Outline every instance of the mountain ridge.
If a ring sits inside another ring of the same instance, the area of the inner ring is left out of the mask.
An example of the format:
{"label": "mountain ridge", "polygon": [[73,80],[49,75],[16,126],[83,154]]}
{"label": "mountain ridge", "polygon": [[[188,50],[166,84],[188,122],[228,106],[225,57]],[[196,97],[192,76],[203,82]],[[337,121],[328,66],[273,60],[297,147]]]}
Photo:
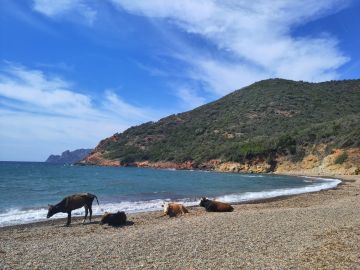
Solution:
{"label": "mountain ridge", "polygon": [[[149,122],[128,129],[101,141],[92,153],[79,163],[91,165],[163,167],[170,166],[181,169],[198,168],[221,170],[266,172],[277,171],[288,158],[291,163],[301,163],[310,155],[315,155],[320,163],[327,156],[337,153],[348,157],[340,164],[352,167],[351,173],[358,172],[357,159],[357,150],[360,146],[360,80],[348,80],[313,83],[280,79],[271,79],[260,81],[231,93],[219,99],[189,111],[168,116],[156,122]],[[230,162],[232,169],[222,167]]]}

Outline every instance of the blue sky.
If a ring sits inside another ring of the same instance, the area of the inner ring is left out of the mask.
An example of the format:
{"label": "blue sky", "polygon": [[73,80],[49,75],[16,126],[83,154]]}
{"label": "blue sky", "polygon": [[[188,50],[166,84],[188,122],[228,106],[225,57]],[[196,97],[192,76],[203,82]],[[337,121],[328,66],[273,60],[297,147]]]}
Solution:
{"label": "blue sky", "polygon": [[318,81],[359,78],[360,64],[360,1],[318,0],[291,1],[281,0],[267,1],[223,0],[155,0],[149,1],[127,0],[33,0],[0,0],[0,160],[42,161],[50,154],[56,154],[68,149],[93,148],[101,139],[143,122],[157,120],[167,115],[188,110],[218,98],[258,80],[277,77],[297,80]]}

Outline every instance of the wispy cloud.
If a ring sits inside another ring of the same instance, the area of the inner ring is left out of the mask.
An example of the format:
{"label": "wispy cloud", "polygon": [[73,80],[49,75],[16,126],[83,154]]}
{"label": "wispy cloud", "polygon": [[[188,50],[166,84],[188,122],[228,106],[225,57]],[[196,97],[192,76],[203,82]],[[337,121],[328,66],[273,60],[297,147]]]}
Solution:
{"label": "wispy cloud", "polygon": [[[317,36],[293,36],[292,31],[297,26],[318,18],[338,11],[348,5],[349,1],[329,0],[282,1],[284,0],[270,1],[261,0],[253,1],[238,1],[230,0],[226,1],[204,0],[197,1],[183,0],[174,1],[160,0],[147,1],[127,0],[111,0],[114,4],[130,13],[160,20],[175,25],[183,31],[200,36],[217,48],[218,54],[214,53],[210,56],[205,54],[201,55],[187,51],[183,58],[191,67],[189,74],[191,78],[200,80],[208,85],[208,89],[219,95],[223,94],[257,80],[270,77],[279,77],[298,80],[319,81],[338,78],[337,69],[349,60],[338,48],[336,38],[328,34],[321,33]],[[227,54],[225,59],[218,55]]]}
{"label": "wispy cloud", "polygon": [[73,18],[70,15],[72,14],[76,15],[78,23],[83,21],[78,19],[80,15],[83,18],[87,24],[92,25],[96,18],[97,13],[95,9],[89,6],[89,4],[87,1],[79,0],[58,0],[54,1],[48,0],[34,0],[33,9],[38,12],[49,17],[56,18],[62,18],[69,19]]}
{"label": "wispy cloud", "polygon": [[143,70],[148,74],[151,76],[169,76],[169,75],[166,71],[162,70],[159,68],[144,64],[140,62],[137,61],[135,62],[138,67]]}
{"label": "wispy cloud", "polygon": [[76,69],[75,68],[73,65],[68,64],[64,62],[58,62],[56,63],[37,63],[35,64],[37,68],[44,69],[52,69],[61,71],[72,72]]}
{"label": "wispy cloud", "polygon": [[[140,107],[127,103],[113,91],[104,91],[102,98],[96,100],[89,95],[80,93],[72,83],[59,77],[48,75],[39,70],[33,70],[20,65],[8,63],[0,72],[0,139],[2,147],[14,147],[11,152],[19,153],[28,149],[32,153],[28,155],[40,159],[45,159],[47,154],[80,147],[94,147],[102,139],[116,132],[122,131],[132,125],[139,124],[145,121],[155,120],[165,115],[150,109]],[[0,155],[0,159],[9,158]],[[35,148],[41,145],[40,149]]]}
{"label": "wispy cloud", "polygon": [[192,68],[188,71],[188,75],[194,80],[201,80],[209,87],[205,87],[205,91],[211,92],[216,96],[222,96],[243,86],[248,85],[254,82],[268,77],[268,74],[264,71],[256,69],[250,65],[229,61],[225,61],[212,58],[196,57],[194,55],[191,59]]}
{"label": "wispy cloud", "polygon": [[190,88],[191,87],[179,87],[177,91],[177,95],[181,100],[183,102],[185,110],[186,109],[192,109],[196,107],[200,106],[206,103],[206,99],[196,94],[195,90]]}
{"label": "wispy cloud", "polygon": [[[351,0],[316,0],[292,1],[276,0],[272,1],[262,0],[247,1],[243,0],[200,0],[196,1],[188,0],[154,0],[150,1],[134,0],[107,0],[120,10],[139,16],[150,18],[159,25],[166,24],[174,25],[183,32],[195,35],[211,45],[212,49],[206,46],[201,50],[195,45],[181,38],[175,33],[169,33],[170,44],[173,39],[172,57],[177,58],[180,54],[182,59],[187,66],[183,73],[187,78],[200,82],[208,92],[220,96],[260,79],[272,77],[278,77],[297,80],[321,81],[339,78],[338,69],[350,59],[338,48],[338,40],[328,33],[320,33],[316,36],[295,36],[292,31],[298,26],[339,11],[350,4]],[[97,11],[87,2],[79,0],[74,1],[66,0],[57,1],[35,0],[34,9],[50,17],[60,16],[72,12],[80,12],[86,17],[95,18]],[[163,76],[164,72],[153,66],[139,64],[139,68],[146,70],[153,76]],[[166,72],[166,76],[171,76],[170,72]]]}

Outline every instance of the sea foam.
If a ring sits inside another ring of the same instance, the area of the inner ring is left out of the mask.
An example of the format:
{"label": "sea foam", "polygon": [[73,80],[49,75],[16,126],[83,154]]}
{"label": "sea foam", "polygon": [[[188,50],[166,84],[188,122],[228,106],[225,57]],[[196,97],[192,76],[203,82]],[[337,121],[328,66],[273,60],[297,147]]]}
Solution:
{"label": "sea foam", "polygon": [[[98,205],[94,203],[92,208],[93,210],[93,215],[101,215],[105,212],[109,212],[124,211],[127,213],[150,212],[153,211],[162,210],[162,205],[166,202],[170,201],[170,199],[160,199],[156,200],[142,201],[129,202],[131,201],[126,201],[118,203],[106,203]],[[13,225],[30,223],[34,222],[38,222],[47,220],[46,216],[48,211],[46,208],[36,209],[10,209],[4,212],[0,213],[0,227],[3,227]],[[83,208],[72,211],[72,217],[83,216],[85,213],[84,208]],[[187,206],[195,205],[199,202],[195,201],[191,201],[188,199],[185,199],[177,201]],[[50,218],[53,219],[66,218],[68,214],[64,213],[59,213]]]}
{"label": "sea foam", "polygon": [[[220,201],[229,202],[229,203],[234,202],[242,202],[266,199],[284,196],[294,195],[306,193],[317,192],[323,190],[331,189],[337,187],[337,185],[341,183],[341,180],[338,179],[322,178],[303,176],[303,178],[314,179],[313,185],[304,187],[294,188],[277,189],[260,192],[248,192],[237,194],[231,194],[218,197],[216,198]],[[316,180],[323,180],[320,182],[316,182]]]}

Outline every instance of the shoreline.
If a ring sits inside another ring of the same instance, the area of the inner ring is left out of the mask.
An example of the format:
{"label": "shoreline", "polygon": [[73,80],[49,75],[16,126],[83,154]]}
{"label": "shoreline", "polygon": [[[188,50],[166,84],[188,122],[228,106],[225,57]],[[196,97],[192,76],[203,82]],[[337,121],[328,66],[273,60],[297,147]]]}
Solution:
{"label": "shoreline", "polygon": [[82,217],[74,218],[70,227],[64,227],[65,221],[61,219],[29,224],[17,225],[0,228],[0,268],[9,269],[105,269],[111,268],[120,269],[277,269],[360,269],[360,258],[357,253],[360,248],[360,176],[336,176],[343,181],[334,189],[264,200],[251,203],[242,203],[234,205],[234,213],[210,213],[199,207],[191,207],[190,213],[177,218],[159,217],[162,211],[128,214],[128,218],[133,224],[117,228],[99,225],[99,216],[93,218],[93,223],[81,225]]}
{"label": "shoreline", "polygon": [[[284,176],[303,177],[307,177],[312,178],[314,183],[319,180],[339,180],[340,182],[334,187],[330,187],[319,190],[313,191],[307,191],[296,193],[290,194],[286,194],[271,196],[267,197],[250,199],[246,199],[242,201],[226,201],[233,205],[250,204],[265,203],[274,201],[279,200],[283,200],[290,197],[297,196],[303,194],[320,192],[326,190],[330,190],[335,189],[339,186],[343,184],[347,180],[343,180],[338,177],[330,176],[322,176],[306,175],[286,174],[282,174],[268,173],[260,175],[275,175]],[[40,220],[22,223],[0,226],[0,231],[6,228],[19,227],[25,227],[27,226],[31,227],[48,223],[52,223],[59,220],[67,220],[64,216],[63,218],[55,218],[48,220]],[[152,209],[145,210],[146,209],[138,211],[132,212],[126,212],[127,215],[138,214],[151,213],[160,211],[162,210]],[[233,194],[227,194],[215,197],[215,198],[220,197],[235,196],[239,195],[235,193]],[[82,219],[81,216],[76,215],[71,218],[74,219]],[[187,208],[200,207],[197,205],[188,205]],[[102,217],[98,213],[92,216],[95,217]],[[221,173],[234,173],[232,172],[218,172]],[[235,174],[248,174],[240,172]],[[161,168],[155,168],[157,169],[164,170]],[[184,203],[180,201],[179,203]]]}

